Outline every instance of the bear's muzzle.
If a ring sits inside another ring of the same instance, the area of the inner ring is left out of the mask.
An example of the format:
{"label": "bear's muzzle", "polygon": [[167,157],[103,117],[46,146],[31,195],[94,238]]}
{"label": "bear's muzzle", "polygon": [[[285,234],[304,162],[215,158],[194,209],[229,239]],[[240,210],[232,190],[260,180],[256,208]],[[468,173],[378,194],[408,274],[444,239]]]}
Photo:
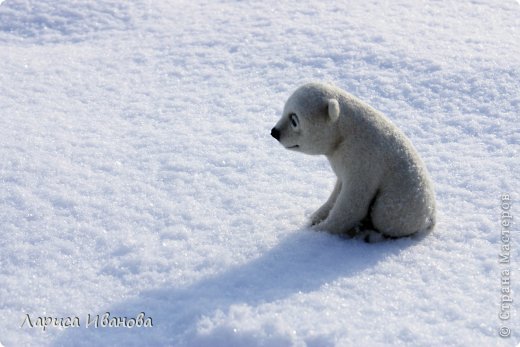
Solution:
{"label": "bear's muzzle", "polygon": [[280,131],[275,127],[273,127],[271,131],[271,136],[275,138],[275,139],[279,141],[280,139]]}

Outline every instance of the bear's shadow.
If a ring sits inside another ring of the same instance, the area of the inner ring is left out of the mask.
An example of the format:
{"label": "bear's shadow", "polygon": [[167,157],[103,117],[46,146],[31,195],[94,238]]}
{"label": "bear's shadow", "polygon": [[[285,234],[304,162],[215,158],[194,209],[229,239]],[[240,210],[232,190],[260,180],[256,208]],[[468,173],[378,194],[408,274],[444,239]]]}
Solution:
{"label": "bear's shadow", "polygon": [[289,234],[277,245],[259,257],[243,265],[233,267],[217,275],[203,279],[183,288],[167,287],[143,291],[136,297],[115,305],[100,312],[92,312],[93,315],[110,312],[111,316],[136,317],[141,311],[153,319],[153,328],[85,328],[86,318],[80,317],[82,324],[81,328],[69,328],[54,341],[53,346],[79,346],[87,343],[97,345],[155,345],[190,345],[190,339],[195,338],[197,324],[203,316],[212,317],[218,309],[226,313],[231,305],[242,304],[254,306],[283,299],[297,293],[307,293],[317,290],[323,285],[340,278],[351,277],[367,268],[373,267],[381,260],[391,255],[395,255],[418,240],[407,238],[372,244],[367,244],[359,240],[348,240],[322,233],[317,233],[304,229]]}

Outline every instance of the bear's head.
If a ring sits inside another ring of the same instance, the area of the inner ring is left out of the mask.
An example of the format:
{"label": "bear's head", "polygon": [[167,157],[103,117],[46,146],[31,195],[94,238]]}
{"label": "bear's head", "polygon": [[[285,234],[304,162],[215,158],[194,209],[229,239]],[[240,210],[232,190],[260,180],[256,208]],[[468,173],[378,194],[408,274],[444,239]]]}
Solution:
{"label": "bear's head", "polygon": [[287,149],[299,151],[308,154],[327,154],[334,150],[339,142],[340,135],[337,122],[339,122],[340,114],[340,107],[338,102],[331,91],[331,87],[323,84],[311,83],[298,88],[289,98],[285,104],[282,116],[275,126],[271,131],[271,135],[276,139]]}

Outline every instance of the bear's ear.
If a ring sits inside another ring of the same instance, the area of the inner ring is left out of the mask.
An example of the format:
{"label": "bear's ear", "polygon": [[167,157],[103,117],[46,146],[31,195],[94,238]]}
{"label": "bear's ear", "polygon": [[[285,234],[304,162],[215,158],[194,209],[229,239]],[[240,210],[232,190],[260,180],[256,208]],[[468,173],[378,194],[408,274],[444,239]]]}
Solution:
{"label": "bear's ear", "polygon": [[329,99],[328,102],[328,114],[331,122],[334,122],[339,118],[340,110],[339,104],[337,100],[335,99]]}

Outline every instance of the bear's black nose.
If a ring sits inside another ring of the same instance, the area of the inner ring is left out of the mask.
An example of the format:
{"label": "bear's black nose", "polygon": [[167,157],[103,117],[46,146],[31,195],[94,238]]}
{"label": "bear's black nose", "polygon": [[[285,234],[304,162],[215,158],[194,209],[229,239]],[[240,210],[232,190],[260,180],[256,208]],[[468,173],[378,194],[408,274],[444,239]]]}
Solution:
{"label": "bear's black nose", "polygon": [[280,137],[280,131],[274,127],[275,128],[272,128],[271,132],[271,136],[275,138],[275,139],[279,141]]}

